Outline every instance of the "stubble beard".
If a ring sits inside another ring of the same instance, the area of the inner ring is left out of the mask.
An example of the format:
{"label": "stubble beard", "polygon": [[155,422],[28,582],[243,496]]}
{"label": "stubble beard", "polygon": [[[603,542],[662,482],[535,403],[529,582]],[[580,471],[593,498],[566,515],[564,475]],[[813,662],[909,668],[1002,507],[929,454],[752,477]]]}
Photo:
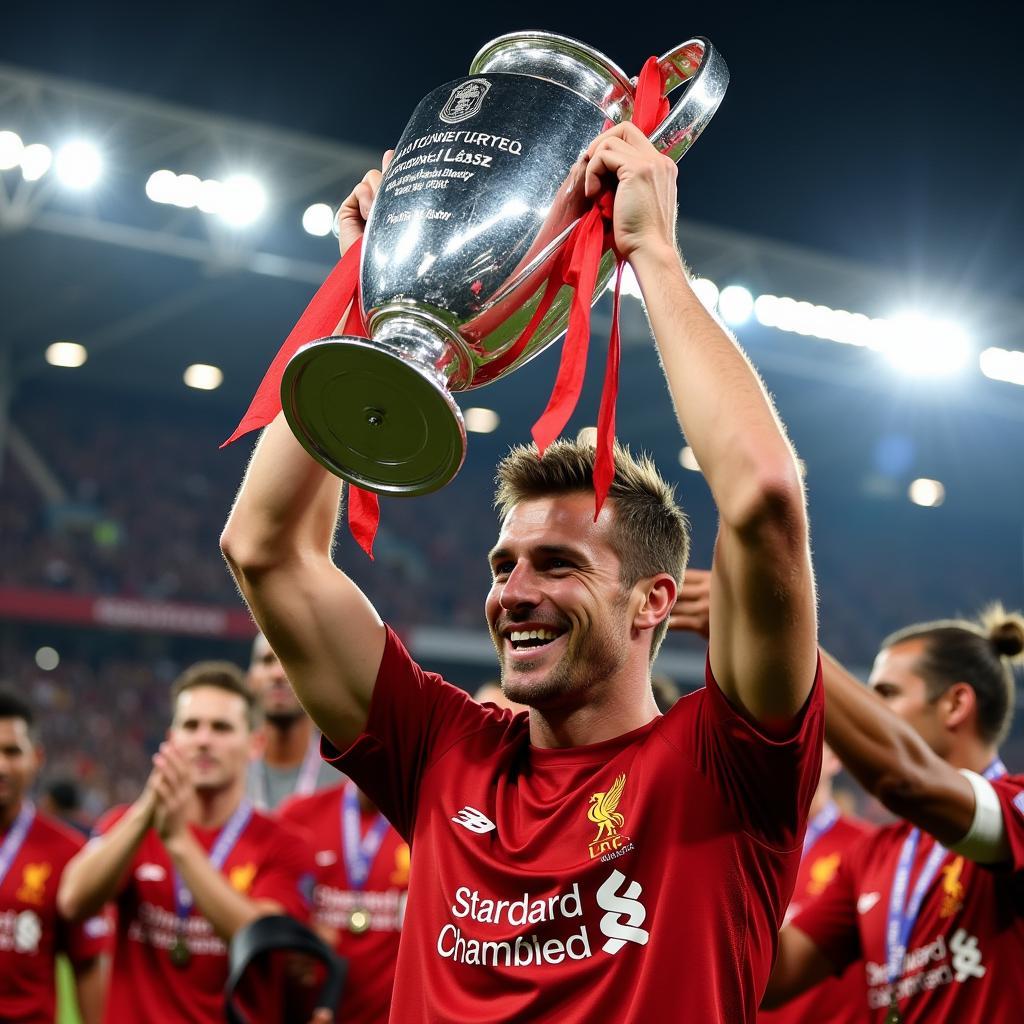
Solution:
{"label": "stubble beard", "polygon": [[576,651],[569,645],[544,680],[527,682],[519,678],[520,673],[533,672],[536,662],[520,663],[518,668],[510,669],[503,658],[501,665],[501,689],[506,698],[517,703],[540,709],[579,702],[579,698],[596,685],[613,675],[625,661],[625,645],[607,632],[597,633],[589,630]]}

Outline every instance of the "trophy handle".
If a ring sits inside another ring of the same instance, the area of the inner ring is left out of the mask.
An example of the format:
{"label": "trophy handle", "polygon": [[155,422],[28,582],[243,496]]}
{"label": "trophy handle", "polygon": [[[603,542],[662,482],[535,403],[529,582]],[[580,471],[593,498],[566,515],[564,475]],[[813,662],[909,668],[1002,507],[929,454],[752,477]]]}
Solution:
{"label": "trophy handle", "polygon": [[649,137],[653,145],[662,153],[677,162],[683,156],[706,126],[716,111],[728,87],[730,75],[725,60],[706,37],[694,37],[662,55],[658,60],[666,95],[685,84],[686,90],[659,126]]}

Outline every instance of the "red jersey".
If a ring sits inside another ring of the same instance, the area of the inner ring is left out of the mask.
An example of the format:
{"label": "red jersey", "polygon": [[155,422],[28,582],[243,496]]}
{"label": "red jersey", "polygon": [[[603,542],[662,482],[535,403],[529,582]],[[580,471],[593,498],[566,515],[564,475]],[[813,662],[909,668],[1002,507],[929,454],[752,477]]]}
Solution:
{"label": "red jersey", "polygon": [[527,715],[476,703],[467,694],[418,667],[393,632],[389,630],[365,731],[342,756],[325,741],[324,750],[384,811],[412,848],[412,880],[397,965],[391,1020],[403,1024],[439,1021],[613,1022],[617,1024],[677,1020],[739,1024],[753,1021],[777,947],[777,932],[795,880],[807,811],[820,775],[823,711],[820,677],[787,740],[769,740],[726,701],[709,673],[706,688],[681,699],[666,715],[612,740],[574,748],[542,749],[530,745]]}
{"label": "red jersey", "polygon": [[[103,953],[109,927],[102,916],[72,926],[59,917],[56,906],[56,893],[64,867],[84,844],[84,839],[76,832],[52,817],[36,811],[19,850],[13,858],[0,885],[0,1020],[22,1024],[53,1024],[56,1011],[54,966],[56,953],[66,953],[75,967]],[[10,835],[10,830],[0,837],[0,843]]]}
{"label": "red jersey", "polygon": [[[863,997],[863,966],[852,962],[840,977],[827,980],[776,1010],[758,1012],[757,1024],[865,1024],[868,1016]],[[785,921],[792,920],[832,882],[848,849],[871,832],[871,827],[855,819],[840,816],[802,856],[792,900],[786,913]]]}
{"label": "red jersey", "polygon": [[[1024,776],[1016,775],[991,781],[1000,800],[1011,849],[1011,862],[1001,867],[986,867],[947,851],[926,892],[908,941],[895,986],[903,1024],[1005,1024],[1021,1020],[1024,997]],[[904,845],[913,828],[906,822],[881,829],[848,851],[832,885],[793,921],[838,967],[862,959],[870,1021],[884,1022],[890,999],[886,941],[892,887]],[[936,844],[926,833],[919,841],[906,889],[911,892]]]}
{"label": "red jersey", "polygon": [[[170,955],[180,932],[175,900],[173,863],[154,829],[145,834],[116,899],[117,919],[116,940],[104,1019],[107,1024],[123,1024],[130,1021],[158,1021],[164,1024],[220,1024],[224,1021],[224,989],[228,974],[227,947],[195,905],[184,923],[184,937],[190,956],[186,966],[176,966]],[[220,869],[235,889],[251,898],[278,901],[284,912],[306,922],[313,882],[313,860],[306,835],[255,810]],[[190,828],[201,846],[210,852],[221,829]],[[98,832],[107,832],[128,809],[121,806],[110,811],[99,823]]]}
{"label": "red jersey", "polygon": [[[337,932],[336,951],[348,960],[348,972],[342,999],[336,1018],[346,1024],[383,1024],[388,1018],[410,869],[410,847],[392,827],[387,827],[362,889],[353,890],[346,863],[342,826],[342,785],[287,802],[280,811],[281,817],[304,828],[313,838],[317,881],[314,897],[314,918]],[[379,811],[360,809],[360,837],[365,837],[378,819]],[[367,929],[358,934],[351,929],[351,914],[361,911],[367,915]]]}

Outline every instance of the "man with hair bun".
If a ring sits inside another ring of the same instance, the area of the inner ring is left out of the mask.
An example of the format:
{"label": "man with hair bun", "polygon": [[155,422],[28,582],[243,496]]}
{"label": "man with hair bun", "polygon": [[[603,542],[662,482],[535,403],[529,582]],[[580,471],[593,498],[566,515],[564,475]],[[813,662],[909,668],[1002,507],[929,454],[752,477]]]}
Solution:
{"label": "man with hair bun", "polygon": [[1009,727],[1014,705],[1013,664],[1024,652],[1024,618],[993,604],[976,621],[946,620],[917,624],[898,631],[884,641],[865,689],[834,660],[823,655],[827,741],[862,785],[903,821],[885,828],[847,853],[831,886],[781,931],[779,955],[764,1005],[779,1005],[855,960],[864,960],[867,1019],[876,1024],[1009,1024],[1023,1019],[1024,991],[1024,775],[1009,775],[997,750]]}
{"label": "man with hair bun", "polygon": [[[705,471],[720,517],[711,596],[715,608],[705,687],[659,714],[649,678],[685,568],[689,543],[687,520],[652,463],[618,446],[608,500],[595,516],[595,447],[558,440],[539,458],[534,448],[516,447],[498,466],[498,540],[488,557],[492,583],[484,605],[506,698],[529,706],[528,715],[484,704],[422,669],[331,555],[342,487],[297,442],[280,414],[262,434],[221,540],[222,549],[239,586],[306,708],[324,733],[323,753],[364,789],[412,848],[410,886],[390,1013],[394,1022],[485,1021],[752,1024],[796,873],[807,814],[820,770],[822,706],[816,643],[816,614],[804,495],[795,456],[766,392],[744,354],[693,292],[675,246],[676,167],[630,122],[600,135],[577,168],[587,198],[614,187],[613,241],[636,272],[681,428]],[[372,170],[341,206],[338,231],[343,249],[360,237],[382,177]]]}

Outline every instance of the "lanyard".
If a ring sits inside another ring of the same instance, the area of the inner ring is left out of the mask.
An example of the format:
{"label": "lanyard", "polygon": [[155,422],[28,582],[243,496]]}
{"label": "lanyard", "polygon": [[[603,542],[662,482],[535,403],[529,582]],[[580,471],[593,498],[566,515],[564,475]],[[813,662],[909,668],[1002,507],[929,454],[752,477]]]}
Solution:
{"label": "lanyard", "polygon": [[[906,893],[910,875],[921,834],[919,829],[913,828],[905,840],[896,869],[890,900],[886,932],[887,968],[889,984],[893,985],[902,972],[902,963],[913,926],[919,914],[923,899],[948,851],[937,842],[924,865],[910,898],[909,904],[906,903]],[[1006,766],[997,756],[982,774],[988,780],[995,780],[1008,773]]]}
{"label": "lanyard", "polygon": [[364,837],[360,838],[361,815],[356,787],[351,782],[345,786],[342,794],[341,807],[343,850],[349,884],[353,890],[362,890],[366,883],[370,869],[382,843],[389,824],[380,811]]}
{"label": "lanyard", "polygon": [[35,818],[35,805],[29,801],[25,801],[19,811],[0,848],[0,885],[4,881],[26,838]]}
{"label": "lanyard", "polygon": [[808,824],[803,845],[802,853],[805,857],[810,850],[825,834],[829,832],[839,819],[840,815],[839,809],[835,801],[830,800],[826,806],[814,816]]}
{"label": "lanyard", "polygon": [[[303,759],[292,795],[306,796],[312,794],[316,788],[321,758],[319,753],[320,741],[320,732],[314,729]],[[263,811],[269,809],[268,769],[265,759],[261,758],[259,762],[259,770],[256,775],[253,798],[254,805]]]}
{"label": "lanyard", "polygon": [[[219,833],[209,855],[209,860],[213,867],[219,871],[226,861],[252,816],[252,804],[247,800],[243,800]],[[175,912],[181,924],[188,915],[193,903],[193,896],[179,873],[175,869],[174,880]]]}

